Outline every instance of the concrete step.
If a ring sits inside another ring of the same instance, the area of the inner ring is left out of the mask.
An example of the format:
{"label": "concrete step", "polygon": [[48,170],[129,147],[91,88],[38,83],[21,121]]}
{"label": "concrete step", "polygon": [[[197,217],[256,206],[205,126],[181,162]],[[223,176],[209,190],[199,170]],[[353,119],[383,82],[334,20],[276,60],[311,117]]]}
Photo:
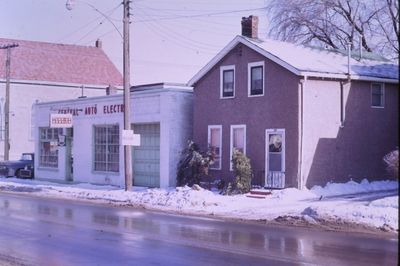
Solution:
{"label": "concrete step", "polygon": [[253,195],[261,195],[266,196],[272,194],[272,192],[268,190],[256,189],[258,190],[252,189],[254,190],[250,190],[250,194]]}
{"label": "concrete step", "polygon": [[246,194],[246,197],[260,199],[266,199],[266,196],[264,195],[250,194]]}

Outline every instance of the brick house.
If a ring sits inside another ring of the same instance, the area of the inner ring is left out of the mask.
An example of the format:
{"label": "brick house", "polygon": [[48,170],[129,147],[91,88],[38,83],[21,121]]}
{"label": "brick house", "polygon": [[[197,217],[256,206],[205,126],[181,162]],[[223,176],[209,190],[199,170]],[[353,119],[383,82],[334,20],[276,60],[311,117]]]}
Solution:
{"label": "brick house", "polygon": [[[95,46],[86,46],[59,44],[33,41],[8,39],[0,38],[0,46],[17,43],[19,46],[11,50],[10,99],[10,141],[10,148],[9,155],[10,159],[17,159],[22,152],[33,152],[34,146],[35,126],[33,122],[35,114],[33,107],[35,103],[41,102],[81,98],[85,97],[106,95],[106,89],[110,86],[122,86],[122,76],[115,66],[101,48],[101,41],[97,41]],[[5,116],[4,112],[6,84],[6,49],[0,49],[0,161],[4,156],[4,142]]]}
{"label": "brick house", "polygon": [[194,89],[193,139],[204,151],[210,145],[216,153],[217,159],[211,168],[210,175],[213,179],[232,180],[233,174],[230,161],[233,149],[240,149],[250,158],[253,170],[253,183],[268,187],[296,187],[301,188],[324,184],[329,181],[338,181],[386,178],[382,157],[398,146],[398,117],[399,113],[398,92],[398,65],[373,54],[354,52],[349,54],[345,51],[331,50],[269,40],[262,40],[257,37],[258,17],[251,16],[242,20],[242,36],[237,36],[188,82]]}

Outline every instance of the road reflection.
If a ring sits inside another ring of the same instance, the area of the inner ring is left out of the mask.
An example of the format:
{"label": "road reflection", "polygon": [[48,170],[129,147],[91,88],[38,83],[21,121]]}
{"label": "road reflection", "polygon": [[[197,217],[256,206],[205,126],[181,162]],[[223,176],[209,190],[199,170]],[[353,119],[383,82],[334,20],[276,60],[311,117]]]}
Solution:
{"label": "road reflection", "polygon": [[[365,236],[352,235],[341,233],[325,232],[301,228],[287,228],[248,223],[239,223],[217,219],[189,217],[185,217],[135,209],[110,207],[95,205],[89,205],[58,200],[48,200],[20,197],[11,197],[0,194],[0,217],[5,225],[7,221],[13,218],[36,224],[31,231],[45,232],[45,237],[42,241],[46,246],[49,241],[56,241],[50,245],[55,249],[62,243],[66,242],[71,250],[69,254],[60,257],[72,256],[78,247],[90,249],[92,244],[99,250],[98,244],[109,253],[111,248],[116,248],[112,252],[121,256],[121,260],[134,256],[144,259],[155,252],[151,251],[157,246],[157,256],[169,256],[170,251],[183,252],[173,261],[185,265],[183,258],[195,250],[202,250],[201,261],[205,262],[214,258],[225,257],[227,252],[234,256],[250,258],[256,265],[260,261],[273,260],[280,263],[287,264],[308,263],[322,265],[366,265],[375,264],[389,265],[398,259],[397,244],[380,238],[369,239]],[[32,254],[36,254],[39,242],[35,241],[30,247]],[[81,262],[86,260],[85,255],[80,255]],[[13,245],[17,245],[19,239],[13,239]],[[78,240],[71,239],[71,235],[78,238]],[[78,245],[73,241],[80,241]],[[37,260],[43,259],[40,255]],[[23,244],[28,247],[27,243]]]}

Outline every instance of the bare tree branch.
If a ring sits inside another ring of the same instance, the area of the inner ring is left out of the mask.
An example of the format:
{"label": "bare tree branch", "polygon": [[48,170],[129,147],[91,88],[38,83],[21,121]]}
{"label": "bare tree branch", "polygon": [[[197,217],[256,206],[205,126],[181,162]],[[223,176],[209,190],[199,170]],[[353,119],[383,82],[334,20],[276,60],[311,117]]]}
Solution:
{"label": "bare tree branch", "polygon": [[270,0],[269,4],[267,7],[267,13],[270,19],[269,32],[269,36],[282,40],[317,45],[322,45],[328,47],[346,49],[347,45],[350,41],[353,48],[360,45],[367,51],[379,52],[386,56],[393,58],[398,58],[399,50],[399,6],[398,1],[394,0],[284,0]]}

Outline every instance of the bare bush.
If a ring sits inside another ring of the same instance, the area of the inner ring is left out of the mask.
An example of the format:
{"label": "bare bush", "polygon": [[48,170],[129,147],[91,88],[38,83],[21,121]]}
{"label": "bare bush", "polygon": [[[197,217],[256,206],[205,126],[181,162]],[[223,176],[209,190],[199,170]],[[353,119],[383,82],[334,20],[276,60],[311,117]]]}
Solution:
{"label": "bare bush", "polygon": [[393,177],[398,178],[399,162],[399,151],[397,150],[392,151],[383,157],[383,161],[385,162],[387,171],[393,176]]}

